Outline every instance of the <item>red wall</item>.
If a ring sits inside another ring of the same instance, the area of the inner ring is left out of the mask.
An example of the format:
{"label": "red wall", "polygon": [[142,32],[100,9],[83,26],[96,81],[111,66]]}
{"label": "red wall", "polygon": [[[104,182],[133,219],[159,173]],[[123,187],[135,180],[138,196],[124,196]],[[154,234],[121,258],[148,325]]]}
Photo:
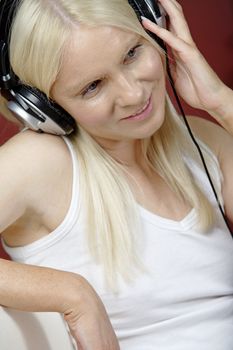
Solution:
{"label": "red wall", "polygon": [[[226,84],[233,89],[233,0],[180,0],[179,2],[182,6],[190,28],[192,35],[200,50],[215,71]],[[209,116],[202,111],[193,110],[193,109],[184,104],[187,113],[205,117]]]}
{"label": "red wall", "polygon": [[[181,5],[182,5],[192,33],[193,37],[201,51],[214,69],[224,82],[233,89],[233,5],[233,0],[180,0]],[[14,124],[7,122],[0,116],[0,145],[18,130]],[[201,111],[195,111],[186,105],[185,109],[186,113],[207,117],[205,113]],[[4,256],[0,247],[0,257]]]}

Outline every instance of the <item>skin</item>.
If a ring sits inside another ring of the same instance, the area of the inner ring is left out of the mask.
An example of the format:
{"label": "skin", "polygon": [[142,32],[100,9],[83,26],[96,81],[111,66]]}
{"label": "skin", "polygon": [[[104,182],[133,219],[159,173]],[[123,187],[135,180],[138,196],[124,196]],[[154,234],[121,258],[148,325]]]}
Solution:
{"label": "skin", "polygon": [[[137,139],[148,137],[161,126],[164,118],[165,84],[164,66],[161,55],[145,40],[137,35],[116,28],[106,27],[100,27],[95,29],[96,36],[92,35],[93,29],[81,26],[75,30],[67,46],[59,76],[52,89],[52,97],[75,118],[78,124],[94,137],[99,144],[118,159],[125,162],[132,162],[132,155],[136,153]],[[151,95],[153,107],[149,117],[145,120],[132,122],[123,118],[135,114],[145,106]],[[124,159],[122,159],[122,150],[124,150]],[[106,45],[106,42],[111,42],[111,45]]]}
{"label": "skin", "polygon": [[218,126],[206,121],[192,118],[191,124],[197,136],[207,143],[216,155],[220,164],[223,176],[223,181],[222,190],[225,210],[229,220],[233,223],[233,209],[232,204],[233,188],[231,178],[231,173],[233,169],[233,141],[232,137],[233,133],[233,91],[224,84],[208,64],[196,46],[191,35],[180,4],[174,0],[159,0],[169,17],[169,26],[168,30],[159,27],[148,20],[144,20],[143,23],[145,28],[152,31],[165,41],[171,48],[175,59],[175,64],[171,67],[176,88],[179,94],[187,103],[196,108],[202,109],[208,112],[224,129],[218,127]]}
{"label": "skin", "polygon": [[[95,29],[95,36],[92,35],[94,29],[81,26],[75,30],[65,50],[65,54],[58,78],[52,89],[52,97],[75,118],[78,124],[90,134],[106,151],[123,164],[140,188],[144,188],[144,194],[137,187],[132,188],[139,203],[148,209],[167,217],[171,216],[176,219],[180,219],[187,213],[190,208],[178,199],[176,195],[169,190],[161,177],[149,169],[138,150],[138,139],[146,138],[159,129],[164,120],[165,84],[164,58],[157,49],[144,39],[134,34],[112,27],[100,27]],[[146,105],[149,98],[151,98],[152,109],[147,118],[143,120],[125,120],[125,118],[136,113]],[[159,200],[165,196],[170,202],[169,210],[166,202]],[[112,46],[106,46],[106,42],[111,42]],[[156,190],[160,182],[160,191]]]}
{"label": "skin", "polygon": [[[145,42],[137,55],[132,59],[132,46],[136,45],[132,34],[111,28],[102,27],[95,31],[95,35],[87,28],[78,28],[79,42],[72,36],[67,46],[67,56],[52,92],[54,99],[64,107],[96,140],[103,147],[115,158],[123,162],[144,190],[144,197],[135,191],[135,199],[150,210],[162,216],[177,220],[182,219],[189,209],[186,204],[179,201],[157,174],[152,174],[142,161],[137,146],[137,139],[149,136],[161,126],[164,116],[164,79],[163,60],[158,52]],[[0,231],[8,244],[14,246],[27,244],[48,234],[59,225],[67,212],[70,202],[72,182],[72,168],[70,155],[62,139],[55,136],[37,134],[29,131],[18,135],[1,147],[0,156],[1,167],[0,180],[1,187],[0,208],[1,216]],[[0,304],[26,311],[54,311],[63,313],[81,350],[119,350],[119,345],[101,300],[90,285],[79,275],[1,260],[0,279]],[[226,210],[229,217],[233,220],[232,200],[233,188],[231,178],[233,167],[233,143],[231,133],[233,129],[232,97],[231,90],[225,86],[211,69],[194,44],[180,6],[175,0],[159,0],[170,17],[170,27],[166,30],[144,20],[144,26],[158,35],[172,48],[177,63],[173,68],[173,74],[179,94],[191,105],[206,110],[225,126],[230,125],[228,132],[209,122],[192,119],[192,124],[196,134],[210,146],[218,157],[224,176],[223,191]],[[85,80],[88,73],[91,82],[104,77],[104,83],[98,92],[84,97],[77,88],[70,88]],[[140,110],[145,104],[151,94],[153,109],[146,120],[133,122],[121,119]],[[187,74],[179,65],[181,63],[192,79],[187,79]],[[109,47],[105,43],[114,40],[114,44]]]}

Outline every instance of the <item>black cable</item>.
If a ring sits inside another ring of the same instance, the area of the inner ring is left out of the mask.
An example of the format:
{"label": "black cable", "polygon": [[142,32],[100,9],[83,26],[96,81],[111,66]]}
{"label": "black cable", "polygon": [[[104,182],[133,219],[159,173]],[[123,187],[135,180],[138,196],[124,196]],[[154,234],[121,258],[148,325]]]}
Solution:
{"label": "black cable", "polygon": [[189,125],[185,114],[179,98],[175,88],[174,82],[172,77],[170,68],[168,55],[166,51],[166,58],[167,72],[169,80],[171,86],[178,106],[189,134],[193,142],[197,149],[203,165],[205,171],[210,184],[216,200],[220,211],[224,220],[225,223],[233,239],[233,232],[232,232],[227,219],[225,215],[224,211],[220,202],[216,191],[209,172],[206,164],[205,161],[203,154],[199,145],[195,138]]}

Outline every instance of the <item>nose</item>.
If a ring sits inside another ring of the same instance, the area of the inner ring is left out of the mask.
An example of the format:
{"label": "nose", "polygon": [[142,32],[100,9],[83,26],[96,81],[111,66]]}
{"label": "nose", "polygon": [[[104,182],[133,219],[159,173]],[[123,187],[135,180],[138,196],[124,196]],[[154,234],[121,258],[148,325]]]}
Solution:
{"label": "nose", "polygon": [[137,78],[132,75],[127,74],[120,74],[118,77],[116,87],[117,90],[116,95],[116,102],[118,106],[123,107],[127,107],[139,105],[142,103],[144,94],[143,89],[143,87],[141,83]]}

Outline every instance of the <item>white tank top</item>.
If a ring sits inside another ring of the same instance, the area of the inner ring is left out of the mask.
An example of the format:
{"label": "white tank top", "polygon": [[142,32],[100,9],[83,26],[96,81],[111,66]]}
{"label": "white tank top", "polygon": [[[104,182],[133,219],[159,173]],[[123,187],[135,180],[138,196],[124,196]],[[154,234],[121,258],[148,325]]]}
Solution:
{"label": "white tank top", "polygon": [[[115,295],[105,288],[104,279],[101,266],[95,263],[89,253],[86,240],[85,218],[79,193],[79,175],[78,162],[71,142],[65,138],[72,156],[73,168],[73,186],[71,204],[66,216],[61,224],[47,236],[23,247],[11,248],[3,244],[6,251],[14,261],[30,264],[50,267],[73,272],[80,274],[88,280],[100,296],[105,306],[120,343],[120,350],[233,350],[233,241],[223,222],[205,174],[197,165],[189,162],[189,166],[195,177],[200,183],[215,208],[216,216],[216,225],[212,231],[206,234],[196,231],[197,215],[194,209],[182,220],[178,222],[160,217],[139,206],[143,228],[143,241],[140,249],[140,255],[149,272],[139,275],[133,283],[127,284],[121,281],[119,293]],[[220,183],[220,173],[214,175],[219,176]]]}

